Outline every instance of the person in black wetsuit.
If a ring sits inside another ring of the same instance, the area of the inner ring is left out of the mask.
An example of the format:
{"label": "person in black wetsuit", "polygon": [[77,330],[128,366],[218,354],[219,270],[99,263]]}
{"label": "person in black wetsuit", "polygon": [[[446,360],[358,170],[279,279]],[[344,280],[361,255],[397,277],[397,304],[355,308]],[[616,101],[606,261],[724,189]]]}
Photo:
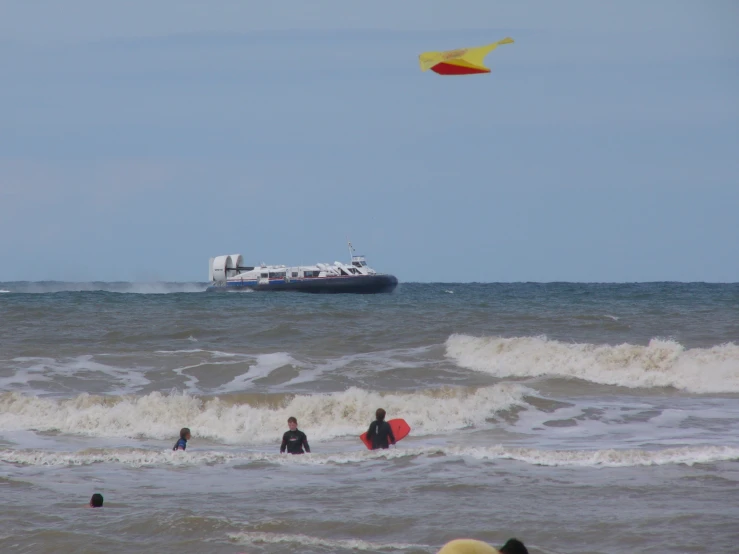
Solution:
{"label": "person in black wetsuit", "polygon": [[381,408],[376,411],[376,421],[371,423],[367,432],[367,439],[372,440],[372,449],[387,449],[389,444],[395,444],[396,442],[392,429],[389,423],[385,422],[386,411]]}
{"label": "person in black wetsuit", "polygon": [[288,417],[288,425],[290,430],[284,433],[280,450],[281,454],[286,451],[291,454],[296,454],[311,453],[310,448],[308,443],[306,434],[296,428],[298,424],[296,417]]}

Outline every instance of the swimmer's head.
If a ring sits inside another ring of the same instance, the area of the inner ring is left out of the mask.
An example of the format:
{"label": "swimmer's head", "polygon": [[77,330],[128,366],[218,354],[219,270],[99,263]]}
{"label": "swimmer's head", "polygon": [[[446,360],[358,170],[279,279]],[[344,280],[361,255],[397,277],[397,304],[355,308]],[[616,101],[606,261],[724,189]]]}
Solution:
{"label": "swimmer's head", "polygon": [[102,507],[104,499],[101,493],[96,493],[92,495],[90,502],[90,507],[96,508],[98,507]]}
{"label": "swimmer's head", "polygon": [[384,421],[386,415],[386,411],[384,409],[380,408],[376,410],[376,419],[379,421]]}
{"label": "swimmer's head", "polygon": [[291,431],[295,431],[297,429],[298,423],[297,419],[292,416],[287,419],[289,428]]}
{"label": "swimmer's head", "polygon": [[190,429],[188,428],[182,428],[180,432],[180,438],[186,440],[190,440],[191,436]]}
{"label": "swimmer's head", "polygon": [[527,549],[522,542],[515,538],[510,538],[500,549],[501,554],[529,554]]}

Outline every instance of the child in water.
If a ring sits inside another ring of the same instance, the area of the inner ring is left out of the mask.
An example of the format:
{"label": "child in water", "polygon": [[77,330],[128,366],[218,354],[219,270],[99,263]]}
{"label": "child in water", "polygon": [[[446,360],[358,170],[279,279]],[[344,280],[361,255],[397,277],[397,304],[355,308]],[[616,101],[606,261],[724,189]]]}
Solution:
{"label": "child in water", "polygon": [[386,411],[381,408],[376,411],[376,421],[371,423],[367,432],[367,439],[372,441],[372,449],[385,449],[389,448],[389,444],[395,444],[396,442],[392,429],[389,423],[385,422]]}
{"label": "child in water", "polygon": [[280,452],[283,453],[286,451],[291,454],[303,454],[305,448],[305,452],[310,453],[310,448],[308,443],[306,434],[297,429],[298,424],[297,419],[291,416],[288,420],[289,431],[286,431],[283,436]]}
{"label": "child in water", "polygon": [[103,504],[104,500],[103,495],[99,493],[94,493],[96,494],[93,494],[90,500],[89,507],[94,508],[103,507]]}
{"label": "child in water", "polygon": [[189,428],[182,428],[180,432],[180,438],[175,444],[172,450],[174,451],[181,450],[186,450],[187,442],[191,438],[191,434]]}

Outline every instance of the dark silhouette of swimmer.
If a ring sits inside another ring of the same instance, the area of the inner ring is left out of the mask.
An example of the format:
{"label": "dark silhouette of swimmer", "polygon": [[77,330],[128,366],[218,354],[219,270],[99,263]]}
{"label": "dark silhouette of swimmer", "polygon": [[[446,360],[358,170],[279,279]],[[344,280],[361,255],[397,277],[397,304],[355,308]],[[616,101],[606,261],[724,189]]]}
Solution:
{"label": "dark silhouette of swimmer", "polygon": [[392,429],[389,423],[385,422],[386,411],[380,407],[376,412],[376,421],[371,423],[367,432],[367,439],[372,441],[372,449],[387,449],[389,444],[395,444],[396,442]]}
{"label": "dark silhouette of swimmer", "polygon": [[510,538],[499,550],[501,554],[529,554],[527,549],[522,542],[515,538]]}
{"label": "dark silhouette of swimmer", "polygon": [[90,507],[95,508],[103,507],[104,498],[103,498],[102,494],[98,493],[94,493],[96,494],[93,494],[89,503]]}

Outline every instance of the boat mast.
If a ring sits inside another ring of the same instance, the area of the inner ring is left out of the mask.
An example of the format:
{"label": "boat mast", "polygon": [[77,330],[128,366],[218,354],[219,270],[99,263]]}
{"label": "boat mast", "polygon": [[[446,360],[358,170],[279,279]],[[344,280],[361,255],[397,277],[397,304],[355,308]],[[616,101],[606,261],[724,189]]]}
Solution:
{"label": "boat mast", "polygon": [[348,246],[350,255],[350,266],[351,264],[353,259],[353,255],[354,249],[351,243],[347,237]]}

